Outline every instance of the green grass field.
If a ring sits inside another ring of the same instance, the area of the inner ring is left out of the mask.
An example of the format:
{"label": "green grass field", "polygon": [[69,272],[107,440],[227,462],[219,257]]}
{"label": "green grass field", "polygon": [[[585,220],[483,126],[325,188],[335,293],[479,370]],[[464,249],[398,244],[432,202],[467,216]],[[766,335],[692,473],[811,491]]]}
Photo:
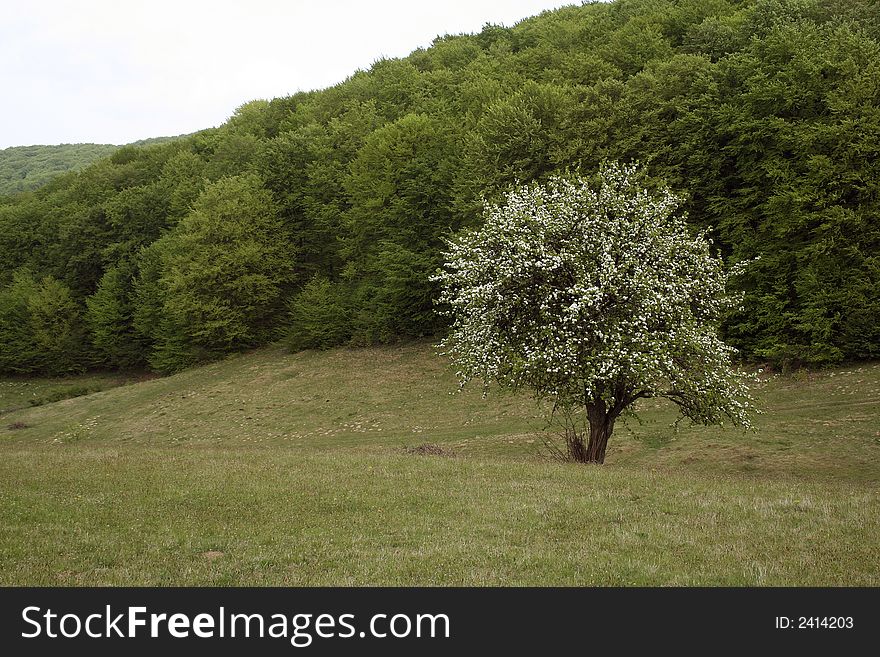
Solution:
{"label": "green grass field", "polygon": [[673,409],[653,400],[641,408],[642,422],[615,430],[604,467],[562,464],[549,460],[543,444],[541,410],[526,396],[493,393],[484,399],[478,386],[458,394],[452,373],[426,343],[402,347],[287,354],[278,349],[261,350],[174,376],[137,381],[108,375],[49,380],[0,380],[0,585],[880,585],[880,363],[826,372],[767,378],[754,390],[764,411],[755,434],[728,428],[683,427],[672,430]]}

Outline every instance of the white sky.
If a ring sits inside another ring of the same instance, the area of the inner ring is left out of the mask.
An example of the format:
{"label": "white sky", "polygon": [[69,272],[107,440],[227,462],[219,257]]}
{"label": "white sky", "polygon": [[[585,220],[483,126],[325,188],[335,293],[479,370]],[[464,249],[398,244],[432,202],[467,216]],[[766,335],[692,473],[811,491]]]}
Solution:
{"label": "white sky", "polygon": [[478,32],[486,22],[511,25],[525,17],[568,4],[580,4],[575,0],[358,0],[0,0],[0,148],[19,145],[89,142],[123,144],[143,138],[181,134],[219,125],[240,105],[253,99],[285,96],[300,90],[328,87],[369,66],[380,57],[398,57],[430,44],[435,35]]}

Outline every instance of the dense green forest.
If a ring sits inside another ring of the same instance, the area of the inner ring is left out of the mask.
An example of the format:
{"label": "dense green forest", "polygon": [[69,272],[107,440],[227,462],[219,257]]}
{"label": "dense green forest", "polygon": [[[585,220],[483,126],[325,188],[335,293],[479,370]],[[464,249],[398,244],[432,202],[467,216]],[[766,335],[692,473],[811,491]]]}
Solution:
{"label": "dense green forest", "polygon": [[149,366],[164,373],[284,337],[293,349],[348,344],[361,345],[436,334],[445,328],[432,306],[438,291],[428,277],[440,264],[444,236],[480,221],[482,200],[496,199],[512,185],[564,172],[594,172],[603,160],[641,161],[650,177],[687,196],[686,211],[694,228],[707,228],[728,263],[760,257],[737,283],[744,296],[744,309],[726,318],[723,335],[747,357],[776,363],[818,365],[880,356],[880,18],[874,0],[620,0],[561,8],[507,27],[487,24],[479,34],[446,36],[402,59],[381,60],[333,88],[242,105],[225,125],[166,143],[124,147],[78,172],[58,176],[38,190],[0,198],[0,371],[58,373],[90,367]]}
{"label": "dense green forest", "polygon": [[[73,144],[20,146],[7,148],[0,150],[0,196],[39,188],[61,173],[79,170],[101,158],[109,156],[121,146],[106,144],[79,143]],[[176,137],[156,137],[133,142],[132,146],[143,146],[170,141]]]}
{"label": "dense green forest", "polygon": [[118,147],[113,145],[105,144],[75,144],[24,146],[11,147],[0,150],[0,194],[9,194],[37,189],[59,174],[84,168],[98,159],[112,154]]}

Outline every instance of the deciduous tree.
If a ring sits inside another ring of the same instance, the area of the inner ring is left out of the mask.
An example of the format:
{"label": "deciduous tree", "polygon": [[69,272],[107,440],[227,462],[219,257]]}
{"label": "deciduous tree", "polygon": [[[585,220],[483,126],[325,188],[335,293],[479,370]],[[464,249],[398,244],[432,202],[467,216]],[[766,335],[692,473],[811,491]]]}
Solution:
{"label": "deciduous tree", "polygon": [[719,424],[725,419],[750,427],[748,391],[743,376],[731,367],[732,350],[717,335],[719,319],[732,302],[725,289],[729,275],[704,234],[693,235],[677,210],[680,200],[667,189],[649,193],[639,182],[635,167],[611,164],[604,166],[595,180],[554,178],[546,185],[523,186],[510,193],[503,204],[487,206],[483,227],[461,233],[450,241],[444,270],[436,275],[444,289],[441,299],[454,321],[449,337],[441,344],[457,365],[462,384],[477,377],[510,388],[526,387],[553,402],[557,418],[565,422],[568,456],[576,461],[602,463],[616,421],[640,398],[665,397],[677,404],[683,416],[703,424]]}

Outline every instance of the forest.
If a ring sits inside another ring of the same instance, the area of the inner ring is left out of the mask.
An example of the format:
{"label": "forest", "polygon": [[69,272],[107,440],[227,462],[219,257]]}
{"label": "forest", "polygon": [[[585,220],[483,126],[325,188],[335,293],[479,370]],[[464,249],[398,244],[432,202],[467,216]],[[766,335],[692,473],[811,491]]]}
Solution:
{"label": "forest", "polygon": [[727,265],[755,260],[735,282],[743,305],[723,318],[722,335],[745,359],[787,368],[880,358],[880,14],[873,0],[619,0],[564,7],[506,27],[487,24],[478,34],[441,36],[403,59],[384,59],[331,88],[242,104],[224,125],[162,143],[124,146],[80,170],[57,175],[39,188],[0,196],[0,373],[64,374],[94,368],[144,368],[168,373],[282,339],[292,350],[389,343],[442,334],[447,327],[435,308],[438,290],[430,277],[441,264],[445,240],[458,230],[479,225],[484,201],[497,200],[514,185],[566,174],[592,174],[604,161],[639,162],[650,179],[686,197],[685,210],[694,230],[707,229]]}
{"label": "forest", "polygon": [[112,145],[98,144],[62,144],[50,146],[21,146],[11,147],[0,150],[0,194],[9,194],[36,189],[45,184],[59,174],[84,168],[96,160],[110,155],[117,147]]}
{"label": "forest", "polygon": [[[62,173],[79,170],[99,159],[110,155],[120,147],[110,144],[78,143],[74,144],[15,146],[0,150],[0,196],[36,189],[46,184],[53,178]],[[170,141],[175,137],[158,137],[140,140],[130,145],[143,146]]]}

